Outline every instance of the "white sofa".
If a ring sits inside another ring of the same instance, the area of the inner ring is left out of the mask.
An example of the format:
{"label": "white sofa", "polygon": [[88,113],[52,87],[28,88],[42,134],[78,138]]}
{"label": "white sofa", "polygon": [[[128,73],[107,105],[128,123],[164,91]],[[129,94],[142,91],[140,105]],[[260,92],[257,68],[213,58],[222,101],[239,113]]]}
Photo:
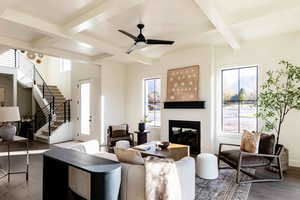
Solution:
{"label": "white sofa", "polygon": [[[145,169],[143,165],[136,165],[121,163],[122,167],[121,188],[120,195],[122,200],[145,200]],[[180,181],[182,197],[182,200],[195,200],[195,162],[193,158],[189,157],[186,157],[176,162],[176,164]],[[69,167],[69,187],[76,193],[86,199],[90,199],[90,194],[89,190],[90,184],[90,177],[88,173],[82,171],[75,168]],[[117,161],[117,157],[113,154],[99,151],[99,143],[95,140],[90,141],[74,145],[75,146],[70,147],[71,149],[83,152],[104,158],[113,160]]]}

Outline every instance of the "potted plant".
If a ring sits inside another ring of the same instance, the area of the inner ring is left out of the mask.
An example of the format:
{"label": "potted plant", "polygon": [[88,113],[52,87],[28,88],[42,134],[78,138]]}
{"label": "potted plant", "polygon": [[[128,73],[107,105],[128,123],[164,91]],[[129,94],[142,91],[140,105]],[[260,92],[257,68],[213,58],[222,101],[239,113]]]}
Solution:
{"label": "potted plant", "polygon": [[292,64],[286,61],[282,61],[278,63],[284,66],[284,68],[278,70],[272,71],[268,71],[266,75],[266,79],[261,86],[261,90],[258,96],[258,117],[264,121],[264,125],[263,130],[276,133],[276,145],[275,152],[280,155],[285,149],[286,153],[281,156],[284,170],[288,168],[288,155],[287,151],[279,142],[282,126],[287,115],[291,110],[300,110],[300,67]]}

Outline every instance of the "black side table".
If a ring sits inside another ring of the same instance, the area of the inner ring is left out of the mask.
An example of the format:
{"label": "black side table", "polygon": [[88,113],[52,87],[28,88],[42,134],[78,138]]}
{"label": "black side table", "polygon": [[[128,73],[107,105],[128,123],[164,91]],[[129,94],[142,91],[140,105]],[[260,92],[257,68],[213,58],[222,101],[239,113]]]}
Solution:
{"label": "black side table", "polygon": [[145,130],[142,132],[138,131],[134,131],[135,134],[137,134],[137,145],[141,145],[142,144],[147,143],[147,134],[151,132],[149,130]]}

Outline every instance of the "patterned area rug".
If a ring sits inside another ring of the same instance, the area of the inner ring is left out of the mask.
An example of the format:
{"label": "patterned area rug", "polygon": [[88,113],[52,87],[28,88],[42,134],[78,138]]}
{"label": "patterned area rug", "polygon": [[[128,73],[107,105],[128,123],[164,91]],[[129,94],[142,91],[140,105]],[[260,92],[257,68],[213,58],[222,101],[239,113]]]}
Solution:
{"label": "patterned area rug", "polygon": [[[202,179],[197,176],[196,177],[196,199],[194,200],[247,200],[251,186],[251,184],[239,184],[241,185],[236,184],[236,171],[231,169],[221,169],[220,172],[218,179],[214,180],[208,180]],[[242,174],[241,177],[243,179],[247,177],[246,175]]]}

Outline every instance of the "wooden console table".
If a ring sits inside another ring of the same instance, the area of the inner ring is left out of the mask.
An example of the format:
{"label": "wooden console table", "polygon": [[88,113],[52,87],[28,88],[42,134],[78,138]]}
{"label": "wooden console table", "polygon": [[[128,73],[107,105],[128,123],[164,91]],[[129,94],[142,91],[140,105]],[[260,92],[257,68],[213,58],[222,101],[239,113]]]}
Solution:
{"label": "wooden console table", "polygon": [[43,200],[55,200],[53,199],[68,200],[69,198],[69,182],[68,184],[69,166],[77,168],[86,172],[90,173],[91,177],[91,195],[90,200],[117,200],[120,187],[121,167],[120,163],[106,159],[94,156],[74,150],[61,148],[56,147],[44,153],[43,160]]}

